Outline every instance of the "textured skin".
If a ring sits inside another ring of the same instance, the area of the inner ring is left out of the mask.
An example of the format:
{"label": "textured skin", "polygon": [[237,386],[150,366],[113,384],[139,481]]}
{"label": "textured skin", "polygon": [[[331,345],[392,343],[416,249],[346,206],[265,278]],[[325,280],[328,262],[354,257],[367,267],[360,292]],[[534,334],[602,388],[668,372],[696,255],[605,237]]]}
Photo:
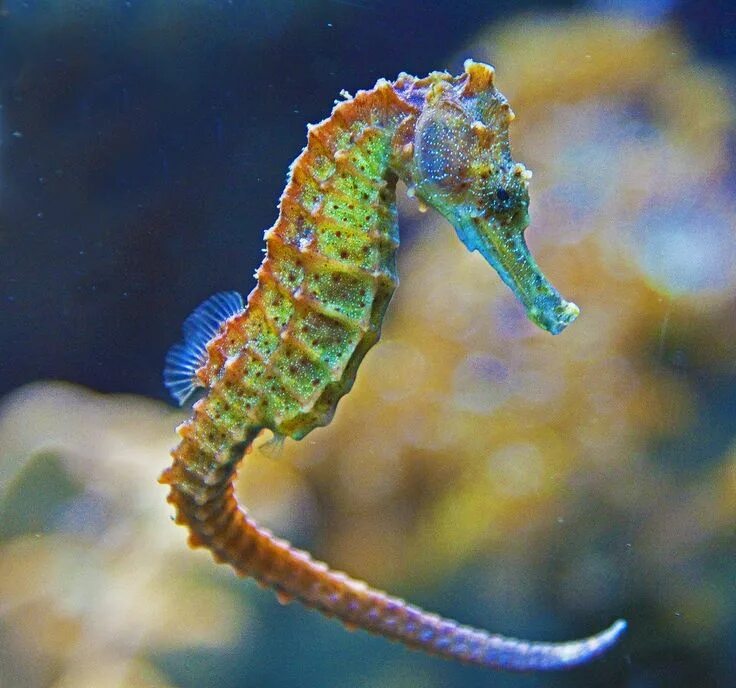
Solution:
{"label": "textured skin", "polygon": [[436,72],[421,80],[402,73],[396,82],[379,81],[375,87],[337,104],[329,118],[309,129],[308,145],[292,165],[276,223],[265,234],[267,253],[244,311],[226,321],[207,347],[208,359],[197,375],[209,392],[193,406],[194,416],[177,429],[182,441],[172,452],[173,463],[160,479],[171,486],[169,501],[176,508],[176,520],[190,529],[190,545],[208,547],[216,559],[274,589],[282,600],[295,598],[354,627],[359,627],[445,657],[510,670],[562,669],[591,660],[614,644],[626,626],[621,620],[600,635],[569,643],[531,643],[488,634],[427,613],[327,568],[254,524],[235,501],[232,484],[238,462],[263,428],[297,439],[331,419],[339,398],[351,389],[359,363],[379,337],[383,315],[397,283],[395,261],[398,239],[395,186],[400,177],[415,195],[448,217],[469,249],[479,249],[519,297],[533,321],[555,334],[577,315],[577,308],[564,300],[540,273],[524,244],[528,199],[526,169],[511,159],[507,136],[512,112],[493,84],[493,68],[468,61],[461,77]]}

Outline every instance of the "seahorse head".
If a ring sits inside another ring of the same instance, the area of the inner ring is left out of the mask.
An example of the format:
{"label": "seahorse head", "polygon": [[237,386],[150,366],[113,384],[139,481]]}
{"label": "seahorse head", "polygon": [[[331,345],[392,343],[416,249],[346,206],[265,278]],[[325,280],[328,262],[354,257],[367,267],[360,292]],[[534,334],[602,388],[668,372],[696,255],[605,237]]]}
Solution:
{"label": "seahorse head", "polygon": [[494,69],[488,65],[467,60],[464,75],[455,79],[437,78],[428,89],[424,107],[416,123],[409,177],[419,198],[445,216],[454,226],[460,238],[471,251],[478,250],[498,272],[524,305],[531,320],[555,335],[578,316],[579,308],[563,299],[541,273],[527,249],[523,234],[529,222],[529,181],[532,173],[512,159],[509,140],[509,124],[515,117],[506,99],[494,86]]}

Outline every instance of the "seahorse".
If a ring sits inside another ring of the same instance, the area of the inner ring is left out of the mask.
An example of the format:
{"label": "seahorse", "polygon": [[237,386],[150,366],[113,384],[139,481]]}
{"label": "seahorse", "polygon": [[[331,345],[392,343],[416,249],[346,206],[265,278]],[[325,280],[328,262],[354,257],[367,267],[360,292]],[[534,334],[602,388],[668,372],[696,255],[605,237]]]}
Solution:
{"label": "seahorse", "polygon": [[181,440],[159,482],[170,485],[169,502],[175,507],[177,523],[188,526],[190,547],[207,547],[215,559],[273,589],[282,602],[296,599],[353,628],[360,628],[437,655],[487,667],[521,671],[563,669],[584,663],[612,648],[627,627],[623,620],[584,640],[557,643],[523,641],[475,629],[424,611],[332,569],[257,525],[238,504],[232,488],[238,464],[264,428],[279,438],[301,439],[313,429],[330,423],[340,398],[350,390],[364,355],[378,341],[384,314],[398,282],[395,260],[399,243],[395,184],[403,179],[410,195],[447,217],[468,249],[479,251],[521,301],[531,321],[553,334],[562,331],[580,312],[546,280],[525,245],[531,172],[511,158],[508,127],[514,115],[505,97],[495,88],[493,67],[467,59],[461,76],[436,71],[421,79],[402,72],[395,81],[379,80],[371,90],[343,94],[327,119],[309,128],[307,145],[291,166],[275,224],[265,232],[266,256],[256,274],[257,284],[245,302],[237,292],[218,293],[203,303],[183,324],[184,340],[169,351],[163,381],[181,404],[200,386],[208,392],[193,405],[193,416],[176,429]]}

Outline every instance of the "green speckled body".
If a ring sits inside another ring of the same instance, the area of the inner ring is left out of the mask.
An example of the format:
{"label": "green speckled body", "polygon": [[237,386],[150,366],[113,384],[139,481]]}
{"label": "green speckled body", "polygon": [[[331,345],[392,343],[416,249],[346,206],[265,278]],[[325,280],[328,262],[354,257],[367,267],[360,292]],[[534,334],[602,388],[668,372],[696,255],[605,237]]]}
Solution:
{"label": "green speckled body", "polygon": [[395,135],[400,122],[412,111],[387,85],[371,93],[365,93],[337,106],[330,119],[309,129],[309,145],[292,165],[290,179],[281,200],[279,219],[266,233],[266,258],[257,273],[258,284],[249,297],[246,312],[230,321],[208,348],[209,360],[200,375],[211,391],[197,409],[206,415],[216,433],[238,436],[244,427],[270,428],[276,434],[299,439],[317,426],[329,423],[339,398],[351,388],[360,361],[379,336],[383,314],[397,284],[396,263],[398,232],[395,193],[396,174],[391,170]]}
{"label": "green speckled body", "polygon": [[379,81],[375,88],[338,103],[328,119],[309,129],[308,145],[293,163],[274,226],[265,233],[266,255],[244,310],[228,318],[207,345],[207,359],[196,375],[208,393],[193,406],[194,415],[177,429],[182,441],[172,452],[173,463],[160,479],[171,486],[169,501],[175,506],[177,522],[189,526],[191,546],[207,546],[217,561],[228,562],[240,575],[250,575],[274,589],[282,600],[295,598],[347,623],[446,657],[511,670],[560,669],[587,661],[611,647],[624,629],[622,622],[587,640],[560,644],[522,642],[459,625],[388,596],[329,568],[258,527],[236,503],[232,486],[237,464],[262,429],[297,439],[331,420],[339,400],[352,386],[360,361],[379,337],[383,315],[397,283],[395,260],[399,240],[394,186],[401,177],[415,196],[445,215],[471,250],[479,249],[520,298],[534,322],[556,334],[578,314],[542,276],[522,240],[527,221],[529,173],[511,159],[507,130],[512,114],[503,96],[493,87],[493,68],[468,61],[461,77],[436,72],[422,80],[403,74],[395,82]]}

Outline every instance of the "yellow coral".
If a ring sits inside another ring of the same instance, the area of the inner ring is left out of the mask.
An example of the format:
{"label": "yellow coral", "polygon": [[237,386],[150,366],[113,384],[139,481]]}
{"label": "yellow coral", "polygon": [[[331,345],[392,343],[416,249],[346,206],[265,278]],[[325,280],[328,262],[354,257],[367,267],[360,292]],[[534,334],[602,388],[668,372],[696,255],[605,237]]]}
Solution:
{"label": "yellow coral", "polygon": [[[209,559],[187,551],[182,532],[171,523],[162,488],[155,479],[166,457],[178,416],[160,404],[132,397],[107,397],[62,383],[29,385],[4,400],[0,413],[0,499],[12,495],[26,465],[40,454],[59,457],[65,470],[80,487],[80,493],[53,522],[44,524],[45,533],[28,533],[0,543],[0,619],[10,630],[10,647],[27,667],[45,666],[48,675],[42,684],[60,687],[90,685],[129,688],[136,686],[168,686],[146,659],[150,652],[192,647],[217,646],[234,642],[237,630],[250,617],[236,598],[219,584],[200,575],[211,571]],[[0,681],[13,680],[0,669]]]}

